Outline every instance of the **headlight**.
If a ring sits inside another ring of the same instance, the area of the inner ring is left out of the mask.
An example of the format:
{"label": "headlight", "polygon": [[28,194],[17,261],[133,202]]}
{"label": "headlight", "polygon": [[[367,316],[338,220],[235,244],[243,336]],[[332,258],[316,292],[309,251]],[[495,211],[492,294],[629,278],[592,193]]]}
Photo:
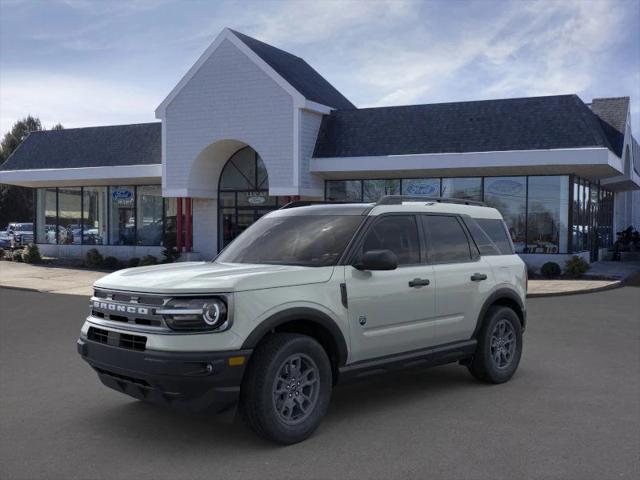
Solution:
{"label": "headlight", "polygon": [[156,310],[156,314],[161,314],[169,327],[174,330],[183,330],[200,331],[204,330],[219,331],[223,331],[229,328],[231,324],[228,312],[227,304],[224,298],[216,297],[210,298],[194,299],[188,298],[183,299],[179,298],[172,299],[161,309]]}

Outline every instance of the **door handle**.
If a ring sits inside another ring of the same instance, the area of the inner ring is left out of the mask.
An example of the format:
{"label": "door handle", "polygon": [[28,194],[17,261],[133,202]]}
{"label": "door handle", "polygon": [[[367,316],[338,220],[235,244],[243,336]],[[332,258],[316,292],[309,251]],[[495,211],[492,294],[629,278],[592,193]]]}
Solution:
{"label": "door handle", "polygon": [[482,281],[487,279],[487,275],[485,274],[475,273],[470,277],[471,279],[471,280],[476,282],[478,281]]}
{"label": "door handle", "polygon": [[410,288],[411,287],[416,287],[427,286],[430,284],[430,280],[426,279],[424,279],[416,278],[408,282]]}

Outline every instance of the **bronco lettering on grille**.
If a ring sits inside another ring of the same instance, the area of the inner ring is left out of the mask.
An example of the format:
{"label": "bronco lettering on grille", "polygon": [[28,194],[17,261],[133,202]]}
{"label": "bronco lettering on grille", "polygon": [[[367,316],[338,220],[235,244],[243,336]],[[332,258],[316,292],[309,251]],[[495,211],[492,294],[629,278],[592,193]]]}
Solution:
{"label": "bronco lettering on grille", "polygon": [[145,307],[130,306],[126,305],[110,303],[98,301],[94,301],[93,304],[94,308],[116,312],[134,314],[149,315],[149,309]]}

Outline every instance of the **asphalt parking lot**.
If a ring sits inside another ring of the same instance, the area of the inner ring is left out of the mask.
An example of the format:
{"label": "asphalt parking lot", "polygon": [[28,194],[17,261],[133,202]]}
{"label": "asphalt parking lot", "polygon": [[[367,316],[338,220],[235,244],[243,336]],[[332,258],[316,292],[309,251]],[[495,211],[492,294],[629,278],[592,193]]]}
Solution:
{"label": "asphalt parking lot", "polygon": [[511,383],[490,387],[473,381],[464,368],[454,365],[384,376],[336,388],[327,418],[311,439],[289,447],[278,447],[258,439],[240,423],[226,424],[205,416],[192,416],[144,404],[105,388],[76,353],[75,342],[88,305],[85,297],[0,289],[0,479],[92,479],[105,478],[168,479],[289,478],[294,479],[391,478],[504,479],[528,478],[587,479],[640,478],[640,287],[630,286],[601,293],[529,300],[529,321],[521,367]]}

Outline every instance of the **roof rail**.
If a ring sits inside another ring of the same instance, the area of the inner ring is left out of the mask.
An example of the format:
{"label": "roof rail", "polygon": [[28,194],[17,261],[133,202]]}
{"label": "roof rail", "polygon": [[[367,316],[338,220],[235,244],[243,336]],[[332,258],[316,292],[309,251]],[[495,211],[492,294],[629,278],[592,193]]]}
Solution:
{"label": "roof rail", "polygon": [[437,197],[419,196],[397,195],[385,195],[376,202],[376,205],[400,205],[404,202],[427,202],[446,203],[467,205],[480,206],[486,206],[485,202],[464,199]]}
{"label": "roof rail", "polygon": [[343,202],[315,200],[300,200],[296,201],[292,201],[286,204],[279,208],[280,210],[314,205],[331,205],[340,204],[361,203],[359,202]]}

